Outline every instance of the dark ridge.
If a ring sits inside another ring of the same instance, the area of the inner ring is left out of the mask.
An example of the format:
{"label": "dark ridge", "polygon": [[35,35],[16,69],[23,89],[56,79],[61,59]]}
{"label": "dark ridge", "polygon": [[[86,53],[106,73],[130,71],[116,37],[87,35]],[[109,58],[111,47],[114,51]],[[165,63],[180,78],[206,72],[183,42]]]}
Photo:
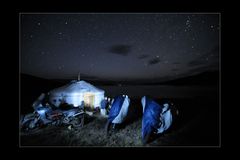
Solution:
{"label": "dark ridge", "polygon": [[164,82],[161,84],[172,85],[218,85],[219,83],[219,71],[210,71],[212,72],[208,71],[210,72],[204,72],[199,74],[186,77],[173,80],[167,81],[168,82]]}
{"label": "dark ridge", "polygon": [[24,112],[28,113],[33,111],[32,107],[30,107],[35,100],[39,97],[41,93],[46,93],[50,91],[50,90],[61,86],[65,84],[63,83],[58,81],[50,80],[33,76],[25,74],[21,74],[20,77],[20,99],[21,111],[19,112]]}

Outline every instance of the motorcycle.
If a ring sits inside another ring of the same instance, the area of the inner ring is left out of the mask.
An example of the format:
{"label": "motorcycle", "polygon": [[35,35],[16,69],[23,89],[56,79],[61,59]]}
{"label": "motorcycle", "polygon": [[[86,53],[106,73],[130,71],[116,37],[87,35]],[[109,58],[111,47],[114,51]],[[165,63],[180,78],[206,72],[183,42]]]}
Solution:
{"label": "motorcycle", "polygon": [[52,109],[52,107],[48,105],[44,106],[42,105],[37,106],[39,107],[35,107],[35,111],[34,112],[21,117],[20,120],[20,126],[21,130],[26,131],[34,130],[47,125],[54,125],[58,126],[63,125],[70,125],[74,127],[82,127],[84,124],[84,113],[83,108],[77,107],[66,110],[58,109]]}

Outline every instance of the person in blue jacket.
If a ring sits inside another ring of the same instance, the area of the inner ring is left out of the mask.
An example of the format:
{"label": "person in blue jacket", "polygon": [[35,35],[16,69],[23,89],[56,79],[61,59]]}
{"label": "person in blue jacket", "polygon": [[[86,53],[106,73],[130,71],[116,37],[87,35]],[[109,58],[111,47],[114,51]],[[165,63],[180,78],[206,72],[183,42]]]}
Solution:
{"label": "person in blue jacket", "polygon": [[153,137],[162,133],[168,129],[172,124],[173,118],[170,106],[172,104],[168,103],[165,103],[161,105],[156,102],[150,98],[149,98],[145,96],[143,97],[142,97],[141,101],[143,109],[142,128],[142,138],[143,144],[144,144],[148,143],[151,139]]}

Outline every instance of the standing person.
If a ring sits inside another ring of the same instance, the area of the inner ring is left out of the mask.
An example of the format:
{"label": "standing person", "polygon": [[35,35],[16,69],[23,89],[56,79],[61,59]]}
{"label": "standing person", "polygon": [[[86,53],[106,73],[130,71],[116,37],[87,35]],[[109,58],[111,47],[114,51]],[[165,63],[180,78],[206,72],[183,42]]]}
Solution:
{"label": "standing person", "polygon": [[106,97],[101,101],[101,105],[100,112],[102,116],[106,116],[107,114],[107,109],[106,111],[108,102],[107,99],[107,97]]}

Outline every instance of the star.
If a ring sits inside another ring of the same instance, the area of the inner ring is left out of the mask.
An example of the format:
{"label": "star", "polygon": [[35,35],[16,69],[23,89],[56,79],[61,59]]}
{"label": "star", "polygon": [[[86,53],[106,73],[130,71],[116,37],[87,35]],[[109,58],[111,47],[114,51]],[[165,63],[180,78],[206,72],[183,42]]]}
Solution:
{"label": "star", "polygon": [[42,23],[38,22],[37,25],[40,26],[41,24]]}

